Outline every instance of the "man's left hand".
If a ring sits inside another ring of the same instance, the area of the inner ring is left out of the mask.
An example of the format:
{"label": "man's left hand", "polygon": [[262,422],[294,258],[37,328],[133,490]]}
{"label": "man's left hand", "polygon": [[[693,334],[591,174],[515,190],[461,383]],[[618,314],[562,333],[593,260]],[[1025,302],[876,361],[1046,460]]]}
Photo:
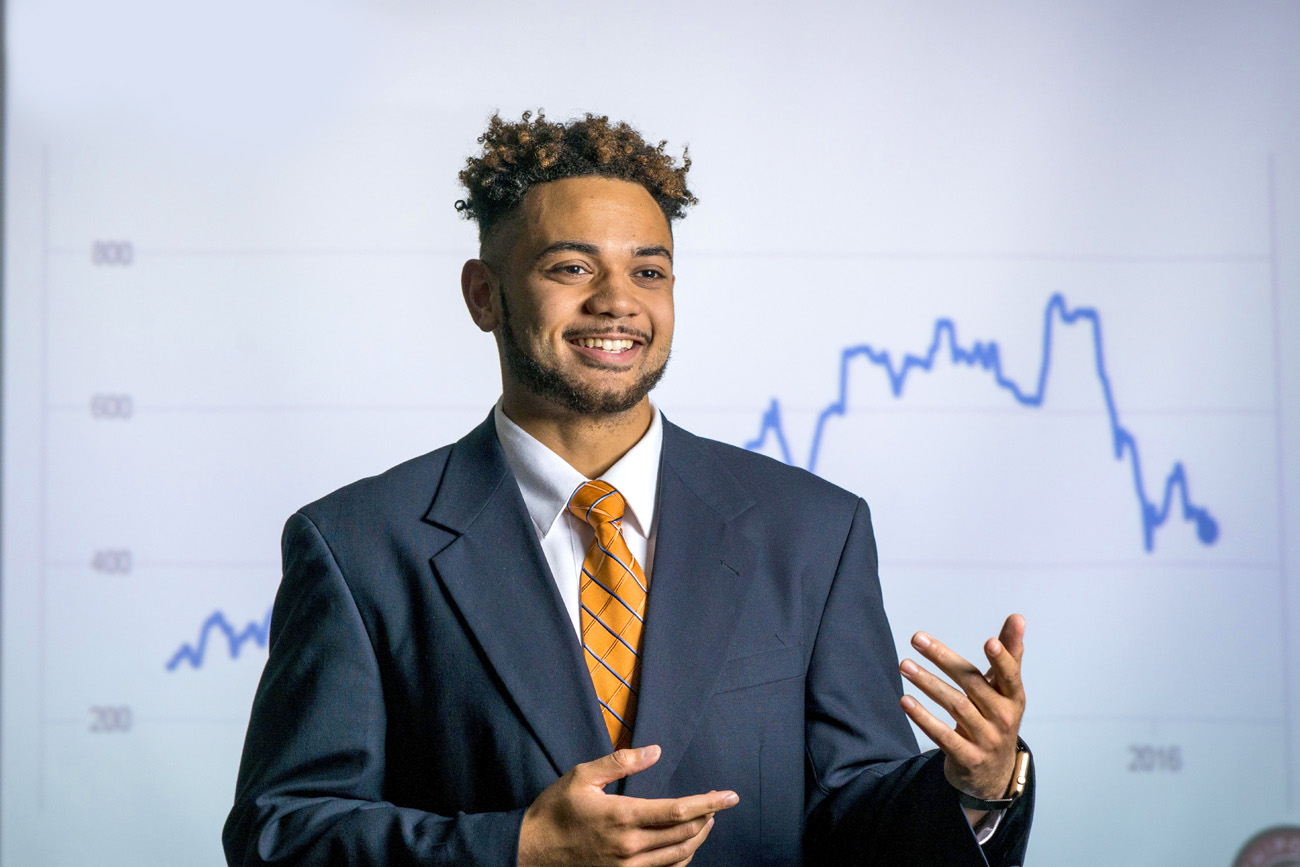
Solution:
{"label": "man's left hand", "polygon": [[[945,775],[951,786],[986,801],[1004,797],[1013,774],[1019,729],[1026,702],[1021,677],[1025,620],[1015,613],[1006,619],[999,637],[987,640],[983,649],[992,667],[985,673],[923,631],[913,635],[912,645],[952,680],[960,689],[905,658],[899,669],[908,680],[952,715],[955,726],[948,726],[909,695],[901,699],[902,708],[915,723],[945,754]],[[967,815],[973,824],[984,814],[968,810]]]}

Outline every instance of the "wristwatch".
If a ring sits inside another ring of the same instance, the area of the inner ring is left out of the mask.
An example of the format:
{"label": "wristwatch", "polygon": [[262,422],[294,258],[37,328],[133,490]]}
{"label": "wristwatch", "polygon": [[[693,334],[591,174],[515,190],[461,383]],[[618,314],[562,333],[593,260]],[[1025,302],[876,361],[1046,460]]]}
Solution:
{"label": "wristwatch", "polygon": [[1017,751],[1012,778],[1005,798],[988,800],[978,798],[958,789],[959,801],[962,807],[973,810],[994,811],[1009,809],[1018,797],[1023,794],[1027,786],[1031,755],[1028,749],[1022,746]]}

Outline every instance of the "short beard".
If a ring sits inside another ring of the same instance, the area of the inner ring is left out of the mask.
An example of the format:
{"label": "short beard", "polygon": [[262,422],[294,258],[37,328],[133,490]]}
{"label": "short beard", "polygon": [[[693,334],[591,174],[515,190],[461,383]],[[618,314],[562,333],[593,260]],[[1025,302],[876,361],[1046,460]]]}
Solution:
{"label": "short beard", "polygon": [[559,370],[547,366],[526,351],[515,337],[503,287],[499,294],[501,304],[501,323],[499,331],[504,362],[510,374],[533,395],[556,404],[572,412],[585,415],[614,415],[624,413],[636,407],[660,381],[666,370],[668,358],[657,368],[645,371],[638,380],[622,391],[602,390],[568,378]]}

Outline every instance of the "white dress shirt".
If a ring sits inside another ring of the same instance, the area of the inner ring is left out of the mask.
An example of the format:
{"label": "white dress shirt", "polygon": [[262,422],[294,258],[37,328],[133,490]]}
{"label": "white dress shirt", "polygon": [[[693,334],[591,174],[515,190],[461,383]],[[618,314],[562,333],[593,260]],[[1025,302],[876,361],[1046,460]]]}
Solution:
{"label": "white dress shirt", "polygon": [[[589,479],[506,416],[499,400],[494,409],[495,428],[507,461],[514,474],[562,600],[581,642],[579,576],[586,552],[594,537],[594,529],[565,508],[574,491]],[[644,436],[600,478],[616,488],[627,503],[621,530],[633,556],[640,564],[650,587],[654,546],[657,527],[657,496],[663,434],[660,412],[652,405],[652,422]],[[1005,811],[993,811],[974,829],[977,841],[983,846],[996,830]]]}
{"label": "white dress shirt", "polygon": [[[509,419],[498,402],[494,410],[495,427],[507,461],[513,471],[564,605],[581,641],[579,576],[586,552],[594,537],[594,529],[565,508],[573,492],[588,479],[553,451]],[[652,405],[652,424],[640,440],[600,478],[617,489],[627,503],[621,531],[632,555],[641,565],[649,586],[657,524],[657,493],[663,437],[663,429],[659,411]]]}

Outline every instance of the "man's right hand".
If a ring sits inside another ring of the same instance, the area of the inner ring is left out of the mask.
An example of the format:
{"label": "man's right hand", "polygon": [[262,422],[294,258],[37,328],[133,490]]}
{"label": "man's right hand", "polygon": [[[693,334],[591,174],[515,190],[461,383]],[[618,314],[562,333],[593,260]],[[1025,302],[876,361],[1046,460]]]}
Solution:
{"label": "man's right hand", "polygon": [[519,867],[554,867],[585,864],[594,867],[677,867],[688,864],[713,827],[714,814],[737,804],[740,797],[733,791],[717,791],[680,798],[651,800],[605,794],[603,786],[651,767],[660,758],[660,748],[653,745],[641,748],[620,750],[591,762],[579,764],[544,790],[526,811],[521,826],[518,860]]}

